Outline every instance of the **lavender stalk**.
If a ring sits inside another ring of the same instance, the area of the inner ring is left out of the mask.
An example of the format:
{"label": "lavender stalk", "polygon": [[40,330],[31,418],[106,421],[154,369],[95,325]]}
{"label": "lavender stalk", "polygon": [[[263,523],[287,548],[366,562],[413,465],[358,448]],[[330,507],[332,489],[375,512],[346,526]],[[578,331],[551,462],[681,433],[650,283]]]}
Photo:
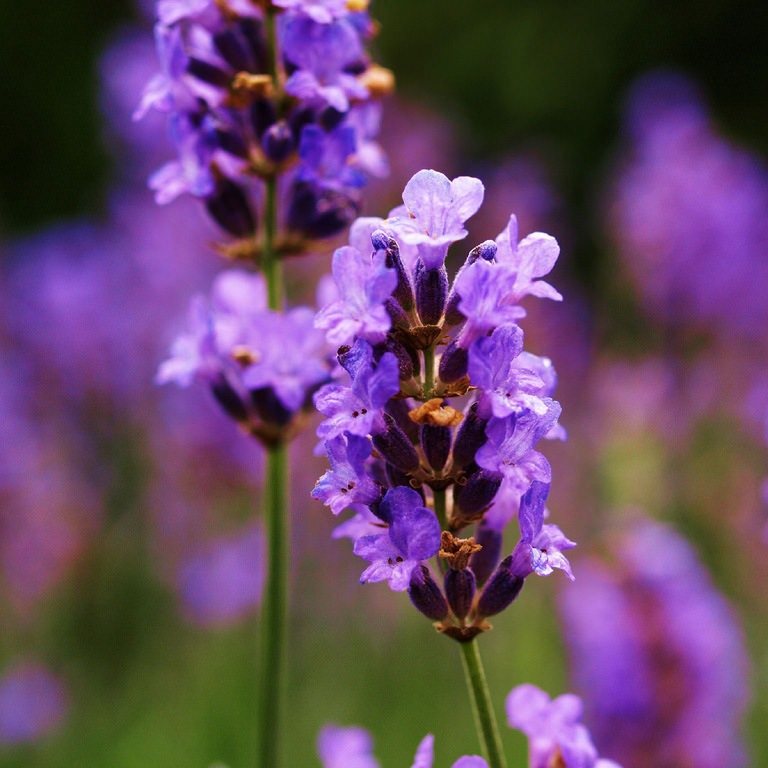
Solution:
{"label": "lavender stalk", "polygon": [[460,644],[466,682],[472,705],[475,724],[483,753],[487,759],[490,768],[506,768],[506,762],[502,748],[496,719],[491,700],[477,640],[473,640]]}
{"label": "lavender stalk", "polygon": [[199,3],[158,3],[156,38],[162,71],[147,85],[137,117],[151,108],[167,113],[178,159],[163,166],[149,181],[160,204],[187,192],[199,198],[226,240],[216,245],[221,254],[259,267],[261,277],[234,270],[220,274],[209,297],[196,297],[190,313],[189,331],[175,342],[170,359],[163,364],[157,379],[186,385],[196,380],[205,384],[228,415],[267,448],[264,515],[267,532],[268,566],[263,609],[259,733],[259,766],[280,766],[286,636],[288,547],[287,444],[300,429],[316,388],[331,381],[330,352],[312,326],[313,311],[305,306],[287,310],[281,262],[286,255],[295,256],[316,248],[315,242],[340,234],[359,212],[366,176],[386,174],[387,161],[375,140],[380,114],[378,99],[392,89],[392,74],[371,62],[364,47],[376,32],[365,2],[316,2],[312,0],[227,0]]}
{"label": "lavender stalk", "polygon": [[[259,701],[258,748],[260,757],[258,765],[277,766],[281,764],[282,725],[287,638],[287,585],[289,558],[289,506],[287,482],[289,461],[286,444],[282,439],[267,448],[267,456],[264,516],[267,536],[267,571],[262,618],[262,658]],[[283,308],[285,301],[282,267],[275,249],[275,238],[277,227],[277,179],[274,174],[265,179],[265,194],[261,265],[266,279],[268,309],[278,311]],[[278,56],[274,10],[269,6],[265,13],[265,27],[269,69],[273,87],[278,87]]]}

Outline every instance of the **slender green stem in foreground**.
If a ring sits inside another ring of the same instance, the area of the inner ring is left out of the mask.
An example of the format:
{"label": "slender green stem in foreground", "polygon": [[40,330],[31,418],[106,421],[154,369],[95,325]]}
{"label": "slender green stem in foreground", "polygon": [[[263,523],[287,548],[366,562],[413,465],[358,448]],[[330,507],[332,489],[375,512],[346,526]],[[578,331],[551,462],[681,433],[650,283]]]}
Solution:
{"label": "slender green stem in foreground", "polygon": [[267,459],[264,514],[265,518],[268,553],[268,567],[262,614],[262,656],[260,698],[259,766],[275,768],[281,764],[282,721],[283,716],[287,607],[288,538],[288,468],[287,445],[281,444],[268,448]]}
{"label": "slender green stem in foreground", "polygon": [[283,310],[284,293],[282,265],[275,248],[275,242],[277,215],[277,181],[272,177],[265,180],[265,192],[263,226],[263,235],[261,251],[261,266],[267,285],[269,308],[275,310]]}
{"label": "slender green stem in foreground", "polygon": [[501,744],[499,733],[479,650],[477,639],[460,644],[466,681],[471,700],[476,728],[483,753],[489,764],[490,768],[506,768],[506,763]]}
{"label": "slender green stem in foreground", "polygon": [[434,387],[434,367],[435,359],[434,346],[431,346],[423,350],[424,368],[424,384],[423,393],[425,398],[429,398]]}
{"label": "slender green stem in foreground", "polygon": [[[287,584],[289,553],[288,480],[288,446],[282,441],[268,447],[267,456],[263,511],[266,533],[268,562],[262,612],[262,659],[259,696],[259,758],[256,768],[279,768],[282,760],[282,726],[285,696],[284,685],[287,630]],[[260,265],[267,284],[268,308],[279,311],[284,308],[285,298],[282,265],[275,247],[277,227],[277,180],[274,175],[265,179],[265,186]],[[278,56],[274,13],[270,6],[265,15],[265,23],[271,75],[275,89],[278,85]]]}

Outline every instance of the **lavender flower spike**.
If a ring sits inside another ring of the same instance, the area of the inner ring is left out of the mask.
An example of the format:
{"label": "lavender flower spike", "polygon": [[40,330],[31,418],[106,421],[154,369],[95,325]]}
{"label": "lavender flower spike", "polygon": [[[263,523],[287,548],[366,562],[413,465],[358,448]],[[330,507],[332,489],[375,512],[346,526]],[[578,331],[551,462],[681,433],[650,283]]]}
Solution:
{"label": "lavender flower spike", "polygon": [[[254,239],[263,216],[271,215],[266,192],[280,178],[281,196],[278,245],[295,254],[308,248],[307,240],[329,238],[344,229],[359,212],[366,176],[387,170],[382,151],[373,140],[378,130],[379,100],[394,88],[392,73],[370,62],[365,49],[375,30],[364,0],[277,0],[271,4],[234,0],[221,3],[210,0],[158,0],[155,35],[161,72],[148,83],[135,117],[139,118],[152,108],[165,113],[178,158],[162,167],[149,181],[158,202],[165,203],[186,192],[200,198],[217,226],[238,241],[219,245],[225,253],[250,258],[260,255]],[[268,32],[276,16],[276,34]]]}
{"label": "lavender flower spike", "polygon": [[[336,535],[357,539],[353,551],[370,562],[362,581],[388,581],[392,590],[408,589],[414,606],[448,636],[465,643],[490,627],[484,617],[494,615],[514,601],[528,575],[570,568],[562,552],[574,545],[556,527],[543,525],[543,499],[552,477],[549,462],[536,448],[539,440],[564,436],[558,424],[561,407],[552,397],[557,378],[549,360],[523,350],[524,333],[516,322],[526,314],[517,303],[526,295],[555,297],[537,278],[550,269],[558,252],[555,240],[538,232],[518,244],[516,231],[498,242],[487,240],[470,250],[452,285],[443,259],[450,244],[466,236],[464,223],[478,208],[484,195],[481,181],[467,177],[451,180],[437,171],[421,170],[410,179],[403,193],[404,205],[391,212],[389,219],[361,218],[351,227],[350,246],[336,252],[333,271],[338,293],[316,320],[332,344],[344,343],[337,356],[350,381],[326,385],[314,400],[326,418],[318,430],[332,465],[313,493],[336,513],[349,504],[355,516],[337,529]],[[498,567],[502,530],[520,506],[521,543]],[[440,569],[421,563],[439,552]],[[369,441],[357,452],[350,435]],[[491,512],[503,486],[501,511]],[[445,576],[441,585],[430,574],[439,570]]]}
{"label": "lavender flower spike", "polygon": [[531,684],[524,684],[513,689],[507,697],[506,708],[509,725],[522,731],[529,737],[530,768],[544,768],[557,765],[566,768],[621,768],[613,761],[599,758],[588,731],[580,722],[582,707],[580,699],[572,694],[564,694],[553,700],[542,690]]}

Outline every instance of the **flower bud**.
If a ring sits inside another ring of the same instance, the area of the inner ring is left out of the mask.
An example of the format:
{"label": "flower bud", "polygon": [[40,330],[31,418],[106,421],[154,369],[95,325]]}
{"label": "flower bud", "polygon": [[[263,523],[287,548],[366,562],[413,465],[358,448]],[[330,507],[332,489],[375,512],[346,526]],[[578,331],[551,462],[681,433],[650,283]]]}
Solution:
{"label": "flower bud", "polygon": [[[487,261],[494,261],[497,250],[497,246],[495,242],[491,240],[487,240],[477,246],[470,251],[464,265],[462,266],[454,279],[454,286],[461,271],[476,261],[481,258]],[[460,323],[465,319],[458,306],[461,298],[455,290],[451,290],[447,303],[445,314],[445,325],[456,325]]]}
{"label": "flower bud", "polygon": [[266,130],[275,123],[277,117],[274,103],[272,99],[264,98],[258,98],[253,101],[250,107],[250,119],[253,130],[256,136],[261,139]]}
{"label": "flower bud", "polygon": [[390,335],[384,342],[375,348],[376,355],[376,359],[380,359],[380,356],[386,352],[394,354],[397,359],[399,376],[401,381],[407,381],[414,377],[414,371],[413,358],[404,345]]}
{"label": "flower bud", "polygon": [[386,461],[406,473],[416,470],[419,465],[419,458],[414,446],[392,417],[385,413],[384,418],[386,425],[386,430],[373,436],[372,441],[374,446]]}
{"label": "flower bud", "polygon": [[455,441],[453,451],[453,457],[454,467],[466,467],[474,463],[476,452],[487,440],[485,429],[487,421],[477,416],[478,404],[474,403],[470,408],[460,428]]}
{"label": "flower bud", "polygon": [[419,442],[420,438],[419,426],[408,416],[411,409],[407,400],[403,399],[390,399],[384,407],[386,412],[395,420],[398,425],[408,436],[411,442],[415,443]]}
{"label": "flower bud", "polygon": [[231,78],[230,74],[218,67],[204,60],[192,57],[187,60],[187,73],[201,81],[220,88],[226,88],[230,85]]}
{"label": "flower bud", "polygon": [[266,130],[262,136],[261,143],[262,148],[267,158],[273,162],[279,163],[285,160],[291,155],[295,148],[292,132],[286,121],[282,120],[275,123]]}
{"label": "flower bud", "polygon": [[426,268],[423,262],[420,258],[416,264],[415,277],[416,306],[422,325],[434,325],[439,322],[444,312],[448,290],[448,279],[446,270],[444,266],[433,268]]}
{"label": "flower bud", "polygon": [[436,426],[428,424],[423,424],[421,428],[420,441],[426,458],[431,467],[437,472],[443,469],[450,453],[452,433],[450,427]]}
{"label": "flower bud", "polygon": [[478,601],[476,613],[480,616],[485,617],[496,615],[506,609],[518,596],[524,584],[524,579],[513,572],[512,567],[512,557],[510,556],[504,559],[488,581]]}
{"label": "flower bud", "polygon": [[320,114],[318,117],[318,121],[320,125],[326,132],[330,133],[343,122],[346,114],[328,105]]}
{"label": "flower bud", "polygon": [[475,574],[478,584],[483,585],[492,573],[499,561],[503,541],[503,537],[500,532],[481,522],[475,532],[475,539],[483,548],[471,556],[470,566]]}
{"label": "flower bud", "polygon": [[475,575],[470,568],[459,569],[449,568],[445,575],[444,583],[446,596],[452,611],[460,621],[464,619],[470,611],[476,590],[476,582]]}
{"label": "flower bud", "polygon": [[386,254],[386,266],[395,269],[397,276],[397,284],[393,292],[393,296],[406,313],[414,307],[414,295],[410,280],[401,258],[398,243],[382,230],[375,230],[371,237],[373,247],[377,250],[384,250]]}
{"label": "flower bud", "polygon": [[387,313],[391,319],[393,328],[408,328],[410,324],[410,321],[405,311],[399,302],[392,297],[386,299],[384,303]]}
{"label": "flower bud", "polygon": [[239,394],[231,385],[222,374],[215,381],[211,383],[211,390],[214,397],[228,415],[237,421],[244,422],[248,420],[248,408]]}
{"label": "flower bud", "polygon": [[468,351],[457,344],[456,340],[452,340],[443,353],[440,359],[438,370],[438,374],[441,381],[445,383],[450,383],[458,380],[467,374],[468,368]]}
{"label": "flower bud", "polygon": [[214,33],[213,38],[213,43],[221,57],[237,72],[246,71],[252,71],[253,63],[246,42],[236,29],[221,29]]}
{"label": "flower bud", "polygon": [[277,395],[272,387],[262,387],[250,391],[252,402],[257,413],[264,422],[281,427],[287,425],[293,417],[293,412],[287,409]]}
{"label": "flower bud", "polygon": [[454,502],[464,517],[472,518],[481,513],[491,504],[501,484],[503,477],[501,473],[483,469],[479,469],[468,477],[466,484],[454,486]]}
{"label": "flower bud", "polygon": [[439,587],[432,577],[428,567],[420,565],[413,570],[408,591],[411,601],[416,608],[428,618],[434,621],[441,621],[448,616],[448,604]]}
{"label": "flower bud", "polygon": [[356,193],[347,193],[317,186],[307,182],[296,182],[290,191],[287,218],[288,228],[311,239],[325,239],[333,236],[347,228],[359,213],[360,203]]}
{"label": "flower bud", "polygon": [[234,236],[243,238],[254,236],[256,229],[255,215],[242,188],[233,182],[225,179],[220,181],[212,194],[205,201],[207,211],[220,227]]}

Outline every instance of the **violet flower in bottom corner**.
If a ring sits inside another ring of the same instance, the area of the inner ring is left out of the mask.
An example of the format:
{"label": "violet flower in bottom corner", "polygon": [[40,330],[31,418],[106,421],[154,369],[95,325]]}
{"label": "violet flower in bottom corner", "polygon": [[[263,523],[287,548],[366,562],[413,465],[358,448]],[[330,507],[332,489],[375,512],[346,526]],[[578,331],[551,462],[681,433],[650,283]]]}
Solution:
{"label": "violet flower in bottom corner", "polygon": [[599,758],[588,731],[580,722],[582,711],[582,701],[574,694],[564,694],[552,699],[542,690],[531,684],[523,684],[513,689],[507,697],[506,709],[509,726],[520,730],[529,737],[529,768],[549,768],[553,766],[560,768],[620,768],[619,764],[611,760]]}
{"label": "violet flower in bottom corner", "polygon": [[[525,733],[529,739],[529,768],[622,768],[617,762],[599,757],[588,730],[581,722],[582,701],[574,694],[564,694],[553,699],[535,685],[523,684],[513,689],[507,697],[506,708],[509,725]],[[371,735],[360,727],[341,727],[328,725],[323,728],[318,739],[318,750],[323,768],[379,768],[379,763],[374,756]],[[418,745],[411,768],[432,768],[434,761],[434,737],[429,733]],[[476,755],[464,755],[452,764],[451,768],[489,768],[486,759]]]}
{"label": "violet flower in bottom corner", "polygon": [[69,705],[69,697],[62,681],[36,661],[29,660],[18,663],[0,675],[0,746],[31,742],[41,738],[56,728],[66,716]]}
{"label": "violet flower in bottom corner", "polygon": [[[327,724],[321,731],[318,739],[317,748],[323,768],[380,768],[379,762],[373,755],[372,737],[365,729],[358,727],[341,727]],[[434,738],[432,734],[427,734],[418,745],[411,768],[432,768],[434,760]],[[488,768],[487,762],[481,757],[474,755],[460,757],[450,768]]]}

